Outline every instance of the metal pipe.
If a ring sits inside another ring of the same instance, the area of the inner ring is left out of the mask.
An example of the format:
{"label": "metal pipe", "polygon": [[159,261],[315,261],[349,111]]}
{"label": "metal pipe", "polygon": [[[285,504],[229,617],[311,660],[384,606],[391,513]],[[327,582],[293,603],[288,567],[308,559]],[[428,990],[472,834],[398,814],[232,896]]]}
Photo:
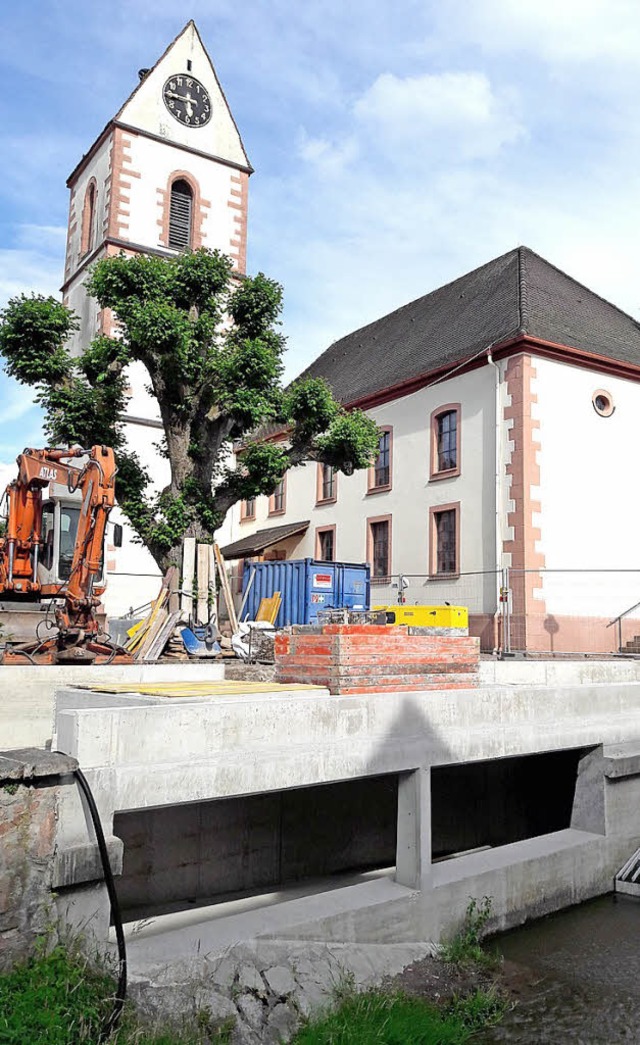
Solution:
{"label": "metal pipe", "polygon": [[12,538],[8,543],[9,554],[8,575],[8,581],[10,585],[13,580],[14,557],[15,551],[15,542]]}
{"label": "metal pipe", "polygon": [[37,574],[39,562],[39,544],[36,544],[34,548],[33,563],[33,572],[32,579],[34,583],[37,583]]}

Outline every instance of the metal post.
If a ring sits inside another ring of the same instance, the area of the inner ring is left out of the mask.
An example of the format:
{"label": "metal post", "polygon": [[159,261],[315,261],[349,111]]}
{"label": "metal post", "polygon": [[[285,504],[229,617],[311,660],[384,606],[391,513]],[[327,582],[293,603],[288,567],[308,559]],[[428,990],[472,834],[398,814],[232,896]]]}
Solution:
{"label": "metal post", "polygon": [[502,567],[502,573],[501,596],[501,603],[503,615],[503,653],[511,653],[511,597],[509,567]]}

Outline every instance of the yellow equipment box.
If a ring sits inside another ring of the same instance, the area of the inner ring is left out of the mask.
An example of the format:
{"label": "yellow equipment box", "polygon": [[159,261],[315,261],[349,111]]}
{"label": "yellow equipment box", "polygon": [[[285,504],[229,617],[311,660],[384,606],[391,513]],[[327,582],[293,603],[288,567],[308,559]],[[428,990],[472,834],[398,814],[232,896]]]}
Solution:
{"label": "yellow equipment box", "polygon": [[387,625],[410,625],[418,627],[430,627],[468,629],[468,611],[466,607],[444,605],[440,606],[398,604],[382,606],[373,606],[371,611],[386,611]]}

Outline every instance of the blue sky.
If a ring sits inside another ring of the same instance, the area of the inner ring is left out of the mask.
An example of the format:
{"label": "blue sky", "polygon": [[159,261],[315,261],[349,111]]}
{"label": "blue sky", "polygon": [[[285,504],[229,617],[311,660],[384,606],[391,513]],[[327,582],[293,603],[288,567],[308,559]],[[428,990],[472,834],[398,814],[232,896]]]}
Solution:
{"label": "blue sky", "polygon": [[[278,278],[285,286],[285,333],[289,336],[288,375],[293,376],[334,339],[523,242],[633,315],[640,314],[640,281],[637,263],[640,138],[640,9],[633,0],[354,0],[267,0],[195,0],[189,7],[164,0],[22,0],[22,4],[3,5],[0,59],[4,89],[0,93],[0,304],[21,291],[57,292],[61,281],[68,201],[65,178],[137,82],[137,69],[153,63],[190,17],[194,17],[217,70],[255,170],[250,182],[248,267]],[[26,391],[0,376],[0,471],[24,445],[41,442],[39,415]]]}

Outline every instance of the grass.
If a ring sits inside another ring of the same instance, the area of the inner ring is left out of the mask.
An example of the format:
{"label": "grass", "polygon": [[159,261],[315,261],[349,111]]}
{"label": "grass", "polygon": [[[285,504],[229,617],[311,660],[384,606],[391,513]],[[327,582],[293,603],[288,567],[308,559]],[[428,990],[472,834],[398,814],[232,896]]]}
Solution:
{"label": "grass", "polygon": [[[88,962],[77,949],[57,946],[47,951],[45,941],[33,958],[0,977],[0,1045],[96,1045],[103,1022],[112,1011],[115,982],[109,972]],[[142,1025],[131,1008],[126,1007],[119,1029],[110,1038],[111,1045],[212,1045],[228,1045],[233,1027],[229,1020],[220,1025],[205,1012],[199,1013],[192,1028],[176,1033],[172,1028],[151,1032]]]}
{"label": "grass", "polygon": [[500,1021],[505,1009],[505,1004],[494,991],[477,991],[468,998],[456,998],[447,1007],[439,1008],[419,998],[410,997],[401,992],[370,991],[344,996],[334,1011],[308,1021],[292,1040],[291,1045],[460,1045],[470,1040],[477,1030]]}

